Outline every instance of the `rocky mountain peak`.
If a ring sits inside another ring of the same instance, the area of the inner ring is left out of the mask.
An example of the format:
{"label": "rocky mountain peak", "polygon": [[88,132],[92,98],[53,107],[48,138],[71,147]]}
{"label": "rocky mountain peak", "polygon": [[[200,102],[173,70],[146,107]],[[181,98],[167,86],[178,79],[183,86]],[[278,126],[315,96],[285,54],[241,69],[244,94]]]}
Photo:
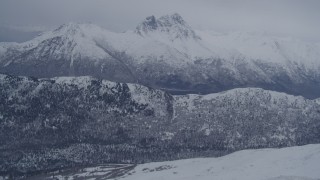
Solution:
{"label": "rocky mountain peak", "polygon": [[155,16],[152,15],[152,16],[147,17],[145,21],[143,23],[144,26],[149,28],[150,29],[154,29],[154,31],[157,27],[157,24]]}
{"label": "rocky mountain peak", "polygon": [[192,29],[177,12],[173,14],[163,16],[157,19],[155,16],[150,16],[146,18],[143,22],[138,25],[135,31],[138,35],[144,36],[155,32],[159,32],[163,34],[168,34],[171,40],[178,39],[184,39],[189,38],[200,39],[195,33]]}
{"label": "rocky mountain peak", "polygon": [[182,17],[177,13],[175,13],[171,15],[166,15],[159,18],[159,20],[161,23],[162,24],[168,26],[177,25],[181,25],[188,26]]}

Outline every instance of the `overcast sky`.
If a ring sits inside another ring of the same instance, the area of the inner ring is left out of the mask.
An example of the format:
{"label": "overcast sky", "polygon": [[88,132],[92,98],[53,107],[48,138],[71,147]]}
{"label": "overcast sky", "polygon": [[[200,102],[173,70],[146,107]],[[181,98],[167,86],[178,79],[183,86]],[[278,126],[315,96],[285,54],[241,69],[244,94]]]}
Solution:
{"label": "overcast sky", "polygon": [[12,40],[19,41],[25,40],[35,35],[33,31],[40,31],[46,29],[55,27],[68,22],[89,22],[97,24],[109,30],[119,32],[135,28],[146,16],[153,15],[157,17],[163,15],[178,12],[194,29],[223,31],[235,31],[266,32],[278,34],[282,34],[310,39],[320,40],[320,0],[0,0],[0,41],[8,41]]}

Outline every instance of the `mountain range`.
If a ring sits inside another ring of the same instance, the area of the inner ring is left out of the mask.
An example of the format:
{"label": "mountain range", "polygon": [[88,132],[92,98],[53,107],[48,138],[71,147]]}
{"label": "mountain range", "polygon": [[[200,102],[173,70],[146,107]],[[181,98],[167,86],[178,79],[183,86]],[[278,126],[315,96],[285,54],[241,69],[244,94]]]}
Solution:
{"label": "mountain range", "polygon": [[320,97],[320,44],[302,41],[298,39],[272,36],[261,33],[229,33],[225,34],[208,31],[194,31],[178,13],[157,18],[153,16],[148,17],[138,25],[135,30],[119,33],[111,32],[92,24],[85,24],[71,23],[63,25],[53,31],[45,32],[34,39],[23,43],[0,43],[0,72],[15,75],[24,75],[42,78],[49,78],[59,76],[81,76],[88,75],[113,81],[127,83],[137,83],[158,89],[162,89],[174,94],[181,94],[196,93],[205,94],[218,92],[235,88],[250,87],[255,87],[284,92],[295,95],[301,95],[308,98],[315,98]]}

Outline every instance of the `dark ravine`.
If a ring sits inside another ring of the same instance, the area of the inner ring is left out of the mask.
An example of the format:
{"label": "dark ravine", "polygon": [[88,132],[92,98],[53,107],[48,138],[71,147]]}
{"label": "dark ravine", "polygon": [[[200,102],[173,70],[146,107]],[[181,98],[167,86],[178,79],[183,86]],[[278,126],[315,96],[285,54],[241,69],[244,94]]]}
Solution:
{"label": "dark ravine", "polygon": [[4,75],[0,76],[0,174],[14,176],[56,169],[107,163],[139,163],[205,156],[218,156],[238,150],[251,148],[282,147],[301,145],[312,143],[320,143],[320,108],[319,101],[256,88],[249,88],[235,89],[221,93],[202,96],[198,95],[189,95],[173,96],[163,91],[135,84],[117,83],[90,77],[61,77],[49,79],[42,79]]}

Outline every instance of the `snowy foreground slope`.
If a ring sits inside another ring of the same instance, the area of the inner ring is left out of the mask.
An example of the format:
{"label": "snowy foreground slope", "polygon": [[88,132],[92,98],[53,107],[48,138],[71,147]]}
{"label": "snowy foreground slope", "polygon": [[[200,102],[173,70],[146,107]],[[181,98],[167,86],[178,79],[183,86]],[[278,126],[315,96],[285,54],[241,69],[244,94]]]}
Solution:
{"label": "snowy foreground slope", "polygon": [[54,30],[43,33],[34,39],[23,43],[0,43],[0,73],[49,78],[59,76],[81,76],[88,75],[113,81],[128,83],[137,83],[166,90],[176,94],[199,93],[208,94],[241,87],[255,87],[284,92],[295,95],[302,95],[308,98],[320,98],[320,44],[308,42],[292,38],[274,37],[263,34],[241,33],[220,34],[211,32],[195,31],[178,13],[157,18],[153,16],[148,17],[138,25],[135,30],[122,33],[114,33],[92,24],[78,24],[74,23],[66,24]]}
{"label": "snowy foreground slope", "polygon": [[246,150],[240,151],[224,156],[216,158],[198,158],[164,162],[148,163],[135,166],[125,165],[107,165],[87,168],[77,169],[70,171],[66,171],[62,173],[54,172],[45,175],[40,175],[29,178],[32,179],[45,179],[53,176],[58,179],[62,180],[67,178],[72,179],[83,178],[95,180],[96,179],[106,179],[141,180],[228,180],[320,180],[320,144],[311,144],[309,145],[292,147],[288,148],[274,149],[268,149]]}
{"label": "snowy foreground slope", "polygon": [[[139,165],[134,169],[135,173],[124,178],[130,180],[159,180],[164,179],[169,180],[210,180],[214,179],[225,180],[266,180],[264,179],[273,180],[306,180],[310,178],[320,179],[320,173],[319,169],[320,165],[320,145],[308,145],[304,146],[278,149],[245,150],[233,153],[232,154],[217,158],[203,158],[191,159],[168,162],[151,163],[147,164]],[[162,169],[164,170],[157,171],[157,169]]]}

